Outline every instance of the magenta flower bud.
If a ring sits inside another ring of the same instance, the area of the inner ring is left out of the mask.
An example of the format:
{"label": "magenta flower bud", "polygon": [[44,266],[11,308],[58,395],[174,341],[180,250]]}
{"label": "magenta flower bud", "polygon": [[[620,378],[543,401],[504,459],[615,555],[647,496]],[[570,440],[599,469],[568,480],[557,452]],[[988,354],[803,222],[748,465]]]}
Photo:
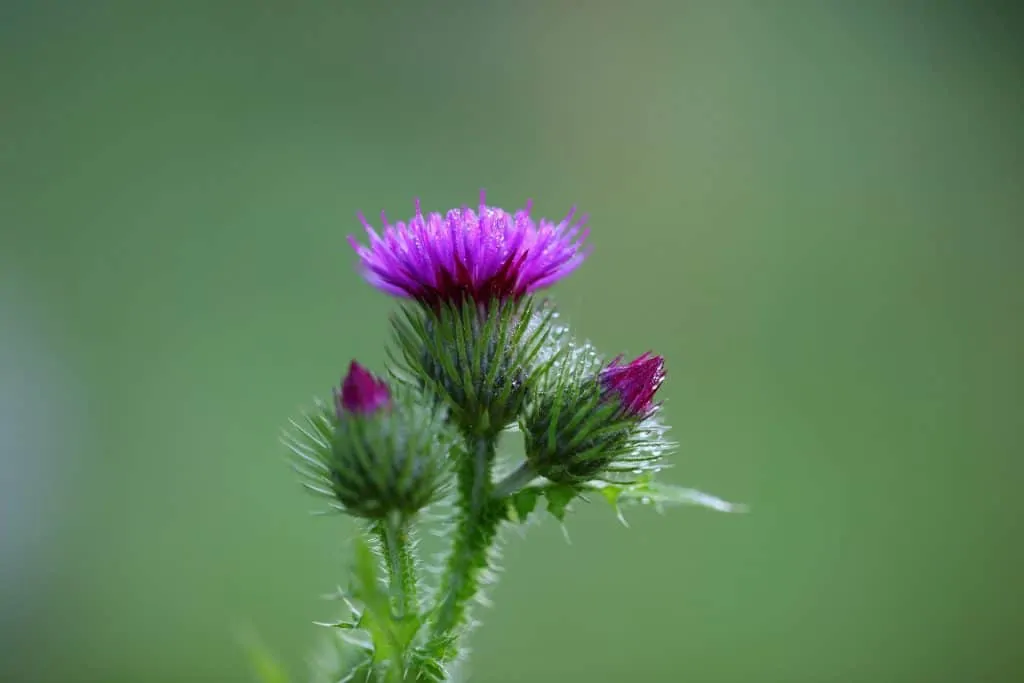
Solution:
{"label": "magenta flower bud", "polygon": [[348,373],[344,378],[340,390],[334,390],[336,414],[340,420],[344,414],[357,414],[368,415],[390,407],[391,399],[390,391],[386,383],[376,377],[354,359],[350,365]]}
{"label": "magenta flower bud", "polygon": [[348,239],[360,258],[362,274],[370,284],[391,295],[413,299],[433,309],[444,303],[460,304],[469,299],[481,305],[494,300],[518,300],[531,293],[550,286],[576,269],[584,260],[589,250],[582,246],[588,232],[584,227],[585,217],[573,223],[575,209],[557,224],[543,218],[537,223],[530,217],[530,204],[513,214],[485,204],[482,192],[477,212],[466,207],[450,211],[444,216],[436,212],[424,216],[417,199],[415,214],[409,222],[390,224],[382,213],[383,237],[360,216],[369,238],[369,246],[362,246],[351,235]]}
{"label": "magenta flower bud", "polygon": [[655,394],[665,379],[664,360],[661,356],[646,353],[626,364],[622,364],[622,356],[615,357],[599,374],[604,397],[614,397],[619,401],[620,409],[624,414],[639,420],[645,419],[653,414],[659,405],[653,402]]}
{"label": "magenta flower bud", "polygon": [[340,388],[334,389],[334,406],[322,401],[299,422],[295,422],[286,442],[296,458],[296,467],[309,490],[332,500],[331,506],[356,517],[381,521],[394,513],[408,520],[444,496],[451,477],[449,455],[455,436],[447,423],[445,415],[399,384],[393,389],[353,360]]}
{"label": "magenta flower bud", "polygon": [[520,421],[527,459],[534,472],[552,481],[573,486],[594,479],[617,482],[630,482],[657,468],[662,455],[669,450],[669,444],[663,437],[664,430],[655,417],[658,407],[653,398],[665,378],[664,358],[648,353],[626,364],[620,356],[603,366],[597,365],[588,346],[569,346],[556,372],[545,380],[545,387],[531,403]]}

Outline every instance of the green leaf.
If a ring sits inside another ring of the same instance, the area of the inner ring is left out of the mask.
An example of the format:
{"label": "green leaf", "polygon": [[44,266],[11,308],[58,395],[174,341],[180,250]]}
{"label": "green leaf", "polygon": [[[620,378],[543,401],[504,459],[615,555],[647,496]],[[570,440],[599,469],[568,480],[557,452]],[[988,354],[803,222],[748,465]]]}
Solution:
{"label": "green leaf", "polygon": [[511,511],[515,516],[515,521],[521,523],[525,523],[530,515],[536,508],[540,496],[540,492],[537,488],[527,487],[514,494],[510,500]]}
{"label": "green leaf", "polygon": [[444,663],[423,649],[419,649],[410,655],[410,668],[405,680],[410,682],[421,683],[452,683],[450,672]]}
{"label": "green leaf", "polygon": [[355,620],[344,621],[334,624],[342,639],[371,654],[374,664],[385,666],[388,673],[384,680],[399,681],[403,679],[406,656],[421,626],[421,616],[414,614],[398,618],[394,613],[390,596],[382,583],[379,560],[364,539],[358,539],[355,545],[352,598],[360,603],[361,611]]}
{"label": "green leaf", "polygon": [[254,633],[246,632],[239,639],[246,652],[257,679],[262,683],[288,683],[289,679],[284,667],[277,659],[259,640]]}
{"label": "green leaf", "polygon": [[406,651],[412,643],[422,624],[422,621],[419,615],[410,614],[392,622],[393,630],[396,639],[402,651]]}
{"label": "green leaf", "polygon": [[399,656],[400,642],[395,633],[392,621],[389,596],[382,587],[378,571],[379,564],[377,559],[366,542],[360,538],[355,545],[355,559],[353,575],[354,583],[353,596],[361,602],[365,609],[362,615],[362,625],[371,636],[374,648],[374,657],[376,661],[393,660]]}
{"label": "green leaf", "polygon": [[348,620],[343,620],[335,622],[314,622],[314,625],[335,629],[351,630],[360,628],[360,619],[350,619]]}
{"label": "green leaf", "polygon": [[698,490],[655,481],[649,479],[632,484],[621,485],[598,481],[588,482],[582,488],[599,492],[615,507],[625,503],[656,506],[673,505],[692,505],[724,512],[737,513],[746,512],[748,508],[744,505],[732,503]]}
{"label": "green leaf", "polygon": [[560,521],[564,521],[565,515],[571,502],[579,493],[578,489],[570,486],[557,484],[544,487],[543,492],[547,502],[547,509],[550,514]]}
{"label": "green leaf", "polygon": [[613,485],[609,484],[599,489],[599,491],[612,507],[619,521],[625,526],[629,526],[622,512],[620,504],[620,500],[623,491],[623,487],[619,485]]}
{"label": "green leaf", "polygon": [[375,666],[372,660],[367,660],[356,663],[342,675],[337,681],[337,683],[376,683],[380,678],[375,674]]}
{"label": "green leaf", "polygon": [[372,657],[377,651],[371,633],[363,629],[343,629],[338,633],[338,637],[345,643],[371,656]]}

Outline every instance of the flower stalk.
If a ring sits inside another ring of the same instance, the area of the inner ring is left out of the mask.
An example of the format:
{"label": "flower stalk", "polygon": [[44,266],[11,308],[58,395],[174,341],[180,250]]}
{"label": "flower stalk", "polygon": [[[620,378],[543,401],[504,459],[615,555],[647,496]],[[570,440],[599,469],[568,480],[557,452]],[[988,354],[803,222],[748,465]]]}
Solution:
{"label": "flower stalk", "polygon": [[500,520],[492,503],[492,472],[496,449],[496,438],[480,435],[467,439],[467,451],[462,465],[457,471],[460,512],[452,547],[447,564],[431,629],[431,649],[442,662],[450,661],[458,655],[461,631],[465,625],[469,605],[479,592],[480,573],[486,569]]}
{"label": "flower stalk", "polygon": [[380,541],[382,552],[386,562],[388,580],[393,608],[396,618],[403,619],[407,616],[417,614],[419,610],[419,597],[417,569],[411,538],[411,530],[406,521],[396,514],[391,514],[386,519],[376,523],[374,531]]}
{"label": "flower stalk", "polygon": [[503,478],[495,485],[493,496],[497,499],[503,499],[516,493],[538,478],[539,476],[529,462],[524,462]]}

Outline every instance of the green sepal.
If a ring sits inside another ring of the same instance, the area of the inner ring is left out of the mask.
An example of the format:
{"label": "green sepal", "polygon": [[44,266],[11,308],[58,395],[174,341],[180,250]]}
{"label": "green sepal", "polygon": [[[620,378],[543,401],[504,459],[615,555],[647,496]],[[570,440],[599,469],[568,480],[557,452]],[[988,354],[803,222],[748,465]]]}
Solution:
{"label": "green sepal", "polygon": [[396,378],[434,396],[449,408],[452,420],[465,435],[494,437],[516,421],[528,396],[553,360],[545,354],[553,329],[554,309],[527,298],[520,301],[491,301],[483,304],[470,300],[457,304],[444,304],[434,309],[409,304],[391,320],[397,351],[391,352],[392,371]]}

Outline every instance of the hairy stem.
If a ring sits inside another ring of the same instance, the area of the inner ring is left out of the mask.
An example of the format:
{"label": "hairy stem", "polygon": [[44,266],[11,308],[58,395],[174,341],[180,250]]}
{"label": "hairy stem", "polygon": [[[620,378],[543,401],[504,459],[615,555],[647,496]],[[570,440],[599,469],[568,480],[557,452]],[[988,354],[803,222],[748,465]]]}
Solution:
{"label": "hairy stem", "polygon": [[466,621],[468,605],[478,592],[480,571],[486,568],[491,547],[495,539],[500,519],[492,499],[493,485],[491,477],[496,447],[496,437],[478,436],[468,441],[467,455],[457,472],[460,515],[455,531],[452,549],[442,581],[439,602],[432,627],[430,648],[441,661],[453,660],[458,651],[457,642],[459,631]]}
{"label": "hairy stem", "polygon": [[502,499],[514,494],[523,488],[539,476],[536,473],[528,462],[523,462],[519,467],[495,485],[493,495],[497,499]]}
{"label": "hairy stem", "polygon": [[393,609],[396,617],[401,618],[418,612],[418,581],[408,523],[399,516],[392,515],[377,524],[376,531],[380,539],[387,568]]}

